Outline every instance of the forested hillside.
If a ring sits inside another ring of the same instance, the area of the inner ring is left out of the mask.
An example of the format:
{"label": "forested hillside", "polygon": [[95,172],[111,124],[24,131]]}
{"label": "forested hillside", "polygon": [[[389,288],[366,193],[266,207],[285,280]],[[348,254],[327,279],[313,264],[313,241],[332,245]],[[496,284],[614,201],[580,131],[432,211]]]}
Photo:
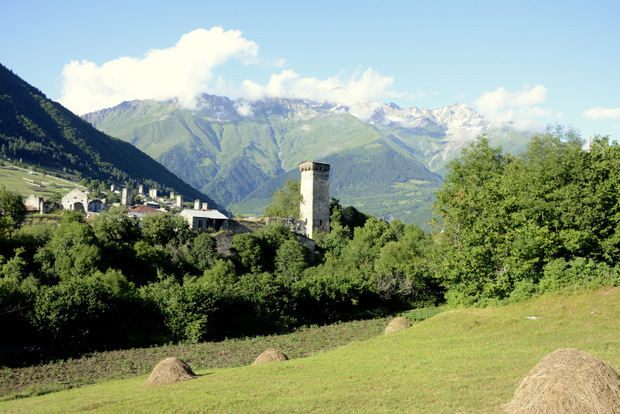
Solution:
{"label": "forested hillside", "polygon": [[47,169],[74,176],[78,181],[83,178],[96,179],[109,184],[114,183],[137,188],[138,183],[165,191],[175,191],[193,200],[197,198],[214,203],[208,197],[182,181],[164,167],[133,146],[121,140],[112,138],[98,131],[89,124],[60,105],[48,99],[37,89],[29,85],[5,67],[0,64],[0,156],[18,160]]}

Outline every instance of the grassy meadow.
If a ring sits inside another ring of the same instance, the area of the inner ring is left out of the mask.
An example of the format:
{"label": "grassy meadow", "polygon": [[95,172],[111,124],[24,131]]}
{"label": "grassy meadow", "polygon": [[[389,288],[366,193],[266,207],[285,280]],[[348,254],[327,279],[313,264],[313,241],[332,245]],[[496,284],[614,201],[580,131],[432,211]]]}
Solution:
{"label": "grassy meadow", "polygon": [[20,194],[25,198],[32,194],[46,198],[52,196],[55,192],[59,192],[64,195],[73,189],[78,187],[76,183],[25,169],[16,167],[7,162],[0,162],[0,186],[4,186],[9,190]]}
{"label": "grassy meadow", "polygon": [[[577,293],[550,294],[530,301],[499,307],[461,309],[443,312],[406,330],[353,342],[335,349],[279,363],[216,369],[193,369],[200,375],[197,379],[176,384],[145,388],[141,387],[147,376],[101,383],[70,390],[0,403],[0,412],[19,413],[120,412],[207,412],[214,413],[237,412],[345,412],[488,413],[501,412],[502,405],[509,401],[520,382],[542,357],[559,348],[578,348],[607,362],[616,370],[620,369],[620,339],[618,332],[620,317],[620,287]],[[290,352],[283,343],[281,351]]]}
{"label": "grassy meadow", "polygon": [[[308,326],[297,329],[295,332],[190,344],[180,344],[92,353],[67,359],[59,360],[41,364],[14,368],[0,368],[0,401],[5,401],[35,396],[110,380],[125,379],[148,374],[159,361],[171,355],[177,356],[189,364],[194,370],[233,367],[248,365],[264,350],[270,348],[286,349],[287,356],[294,359],[305,357],[353,342],[366,340],[381,334],[392,317],[343,322],[322,326]],[[419,322],[442,312],[445,308],[427,308],[400,313],[412,323]]]}

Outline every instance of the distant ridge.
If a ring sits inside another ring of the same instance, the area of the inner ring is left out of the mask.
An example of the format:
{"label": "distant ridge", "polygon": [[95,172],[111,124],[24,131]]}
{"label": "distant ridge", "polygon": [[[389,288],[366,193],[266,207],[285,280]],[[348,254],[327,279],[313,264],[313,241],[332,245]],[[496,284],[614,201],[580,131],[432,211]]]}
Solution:
{"label": "distant ridge", "polygon": [[447,163],[456,156],[464,145],[478,135],[488,132],[494,145],[507,143],[508,151],[526,143],[528,138],[515,133],[489,129],[489,121],[465,105],[457,104],[433,110],[415,108],[403,109],[394,104],[384,104],[374,101],[347,106],[326,102],[314,102],[309,100],[272,98],[251,102],[204,94],[199,97],[197,108],[188,110],[175,101],[134,100],[122,103],[114,107],[84,115],[96,128],[133,144],[157,160],[194,187],[206,193],[231,211],[242,214],[261,215],[273,191],[284,182],[285,177],[299,178],[297,164],[305,160],[332,162],[331,179],[331,196],[339,198],[343,205],[352,205],[374,216],[397,218],[423,226],[430,219],[431,203]]}
{"label": "distant ridge", "polygon": [[59,104],[50,100],[39,90],[24,81],[0,63],[0,155],[52,170],[74,174],[79,177],[99,180],[137,188],[138,184],[156,188],[162,191],[173,191],[184,196],[189,200],[200,199],[215,207],[215,202],[206,195],[184,182],[167,169],[134,146],[119,139],[113,138],[97,130],[91,125]]}

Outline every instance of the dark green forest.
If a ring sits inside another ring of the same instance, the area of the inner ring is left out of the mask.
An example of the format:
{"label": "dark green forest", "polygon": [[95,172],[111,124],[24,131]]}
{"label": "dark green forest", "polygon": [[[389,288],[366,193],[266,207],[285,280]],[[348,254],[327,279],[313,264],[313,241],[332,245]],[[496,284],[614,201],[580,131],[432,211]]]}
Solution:
{"label": "dark green forest", "polygon": [[88,223],[77,213],[66,210],[59,220],[37,220],[37,224],[24,224],[25,211],[19,195],[0,191],[0,321],[6,333],[0,341],[0,364],[19,365],[92,351],[179,342],[192,342],[286,331],[301,326],[383,315],[397,310],[445,304],[449,306],[481,306],[522,300],[551,291],[619,285],[620,281],[620,145],[597,136],[588,152],[576,132],[558,127],[533,138],[526,151],[515,156],[490,146],[484,135],[471,143],[452,164],[434,203],[433,231],[425,234],[417,225],[374,218],[331,199],[331,233],[316,236],[317,250],[312,256],[287,227],[275,223],[255,232],[233,236],[231,256],[218,255],[213,232],[193,233],[180,217],[168,214],[146,216],[141,222],[126,216],[123,208],[113,208]]}

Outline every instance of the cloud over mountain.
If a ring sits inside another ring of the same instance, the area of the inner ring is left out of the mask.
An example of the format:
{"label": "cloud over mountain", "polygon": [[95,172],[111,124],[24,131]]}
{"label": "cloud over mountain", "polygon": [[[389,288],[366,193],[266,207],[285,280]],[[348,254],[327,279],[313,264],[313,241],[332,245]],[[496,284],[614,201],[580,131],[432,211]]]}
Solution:
{"label": "cloud over mountain", "polygon": [[541,85],[537,85],[531,88],[526,87],[522,90],[511,92],[501,86],[492,92],[484,92],[475,102],[477,108],[479,112],[489,118],[494,126],[498,126],[509,125],[517,129],[522,130],[541,129],[545,127],[545,123],[536,119],[538,117],[561,116],[547,109],[537,106],[546,102],[548,98],[548,89]]}
{"label": "cloud over mountain", "polygon": [[323,80],[312,77],[303,77],[291,70],[285,70],[278,74],[273,74],[266,85],[262,86],[250,80],[244,81],[239,93],[240,97],[250,101],[259,100],[268,97],[273,97],[295,99],[307,99],[320,102],[327,101],[345,105],[349,105],[361,102],[384,98],[388,98],[390,94],[389,89],[393,82],[393,78],[384,76],[372,69],[368,69],[360,74],[354,74],[348,79],[341,75],[330,77]]}
{"label": "cloud over mountain", "polygon": [[257,44],[242,37],[241,32],[236,30],[225,31],[218,26],[209,30],[198,29],[186,34],[171,48],[150,50],[141,58],[123,57],[107,62],[100,66],[87,60],[72,61],[64,67],[62,74],[63,87],[60,102],[71,110],[80,114],[99,109],[113,106],[125,100],[140,99],[151,99],[162,100],[177,98],[186,106],[191,107],[197,94],[204,92],[213,76],[212,69],[235,57],[247,63],[259,53]]}
{"label": "cloud over mountain", "polygon": [[[62,74],[62,94],[60,102],[73,111],[80,114],[116,105],[126,100],[143,99],[165,100],[177,98],[184,107],[191,108],[195,106],[197,96],[205,92],[233,96],[251,101],[272,97],[283,98],[299,98],[348,104],[363,101],[388,98],[395,95],[389,90],[394,78],[383,76],[372,69],[346,76],[341,74],[323,79],[302,76],[288,68],[273,74],[264,86],[248,78],[239,85],[231,85],[230,80],[220,77],[214,80],[213,69],[232,59],[238,59],[244,65],[260,64],[257,44],[243,37],[241,32],[236,30],[225,31],[218,26],[209,30],[198,29],[186,34],[173,46],[167,49],[152,49],[141,58],[123,57],[98,65],[87,60],[73,61],[65,65]],[[270,67],[282,67],[286,62],[280,58],[270,63]]]}

